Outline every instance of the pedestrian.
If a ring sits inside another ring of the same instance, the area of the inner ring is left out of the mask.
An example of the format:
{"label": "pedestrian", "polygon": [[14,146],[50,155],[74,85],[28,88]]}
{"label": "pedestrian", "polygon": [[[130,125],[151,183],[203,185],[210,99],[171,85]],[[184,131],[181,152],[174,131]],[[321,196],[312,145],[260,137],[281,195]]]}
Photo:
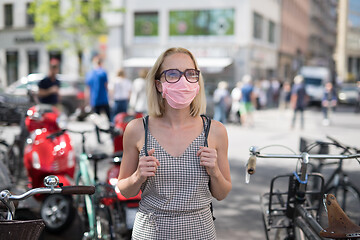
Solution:
{"label": "pedestrian", "polygon": [[220,121],[222,123],[227,123],[227,113],[231,106],[231,100],[230,95],[228,89],[228,83],[224,81],[220,81],[217,86],[217,87],[214,92],[213,96],[214,106],[214,120]]}
{"label": "pedestrian", "polygon": [[358,80],[357,83],[357,99],[355,107],[355,113],[359,113],[360,111],[360,80]]}
{"label": "pedestrian", "polygon": [[231,92],[231,97],[232,101],[230,114],[230,118],[232,122],[237,123],[241,123],[240,118],[240,106],[241,94],[242,82],[240,81],[238,81],[236,85]]}
{"label": "pedestrian", "polygon": [[189,51],[183,48],[170,48],[161,54],[150,71],[147,78],[148,110],[149,117],[132,120],[127,127],[124,134],[124,150],[117,187],[126,198],[136,195],[142,189],[141,200],[135,221],[132,236],[133,240],[144,239],[202,239],[207,240],[216,238],[215,227],[210,205],[213,197],[219,200],[224,199],[231,189],[231,182],[229,164],[227,155],[228,147],[228,139],[226,129],[220,122],[209,119],[201,114],[205,113],[206,107],[206,100],[203,80],[194,57]]}
{"label": "pedestrian", "polygon": [[57,75],[59,72],[59,64],[60,64],[58,59],[52,58],[50,61],[50,66],[48,75],[38,83],[38,89],[39,87],[38,95],[38,99],[40,103],[55,105],[57,105],[60,101],[60,96],[59,92],[61,84],[59,80],[57,79]]}
{"label": "pedestrian", "polygon": [[[110,123],[111,120],[109,103],[108,98],[108,79],[106,71],[102,67],[102,60],[99,56],[95,56],[92,62],[94,67],[86,75],[86,81],[87,87],[85,92],[86,98],[90,100],[90,106],[92,107],[92,111],[100,115],[104,111]],[[98,142],[101,143],[99,127],[96,125],[96,133]]]}
{"label": "pedestrian", "polygon": [[86,91],[87,99],[89,99],[93,112],[98,113],[96,114],[100,114],[104,111],[110,122],[110,110],[108,98],[108,79],[106,71],[102,68],[102,60],[99,56],[95,56],[92,61],[93,67],[86,75],[86,81],[87,87]]}
{"label": "pedestrian", "polygon": [[256,95],[254,91],[254,87],[252,83],[252,79],[250,75],[244,75],[242,79],[243,85],[241,91],[240,111],[241,123],[243,126],[247,125],[251,127],[254,125],[253,112],[256,106]]}
{"label": "pedestrian", "polygon": [[146,85],[146,81],[145,79],[148,73],[148,69],[141,69],[139,73],[139,77],[134,80],[133,82],[131,94],[130,99],[130,106],[132,110],[138,113],[146,113],[147,111],[147,106]]}
{"label": "pedestrian", "polygon": [[304,129],[304,111],[306,107],[308,98],[307,95],[304,84],[303,85],[304,80],[302,75],[296,75],[294,79],[294,84],[292,88],[291,98],[290,99],[290,103],[293,109],[293,115],[291,128],[293,129],[295,126],[297,113],[300,112],[300,115],[301,129]]}
{"label": "pedestrian", "polygon": [[337,104],[337,98],[335,88],[334,90],[332,82],[326,82],[323,96],[321,104],[322,104],[323,120],[323,125],[326,126],[330,125],[330,121],[329,116],[334,109]]}
{"label": "pedestrian", "polygon": [[132,82],[126,77],[124,69],[120,69],[117,74],[117,75],[113,80],[109,89],[111,89],[111,93],[112,98],[114,101],[114,105],[112,109],[112,122],[116,114],[124,112],[126,113],[128,108],[128,105],[131,93],[132,86]]}
{"label": "pedestrian", "polygon": [[284,109],[282,110],[288,109],[291,97],[291,85],[289,81],[285,81],[282,86],[280,90],[279,99],[279,109]]}

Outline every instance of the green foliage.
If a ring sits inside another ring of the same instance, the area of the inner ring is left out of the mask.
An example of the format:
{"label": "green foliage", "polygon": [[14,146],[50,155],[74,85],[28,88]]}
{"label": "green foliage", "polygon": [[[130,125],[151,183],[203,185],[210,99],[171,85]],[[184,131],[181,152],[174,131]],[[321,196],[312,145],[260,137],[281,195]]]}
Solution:
{"label": "green foliage", "polygon": [[47,43],[47,47],[61,49],[65,47],[73,47],[75,52],[81,51],[92,43],[101,35],[107,33],[107,27],[101,15],[105,8],[109,12],[110,0],[69,0],[65,1],[57,0],[34,0],[29,7],[28,13],[34,16],[35,25],[33,31],[34,37],[36,41],[42,41]]}

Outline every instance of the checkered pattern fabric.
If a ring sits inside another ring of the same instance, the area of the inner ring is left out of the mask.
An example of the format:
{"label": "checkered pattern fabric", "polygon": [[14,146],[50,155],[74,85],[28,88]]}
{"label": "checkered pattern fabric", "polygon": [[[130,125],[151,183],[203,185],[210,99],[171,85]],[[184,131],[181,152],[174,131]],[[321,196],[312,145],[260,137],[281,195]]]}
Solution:
{"label": "checkered pattern fabric", "polygon": [[[142,185],[142,197],[137,215],[135,221],[133,231],[133,239],[137,240],[144,239],[148,240],[155,239],[173,240],[188,239],[202,239],[207,240],[216,239],[215,227],[210,209],[210,205],[212,198],[209,188],[209,176],[203,166],[200,166],[200,161],[196,154],[200,146],[204,146],[205,138],[204,130],[190,145],[180,157],[173,157],[165,151],[148,130],[148,137],[147,150],[155,148],[154,156],[161,162],[154,177],[149,177],[146,182]],[[145,144],[140,153],[140,157],[145,155]]]}

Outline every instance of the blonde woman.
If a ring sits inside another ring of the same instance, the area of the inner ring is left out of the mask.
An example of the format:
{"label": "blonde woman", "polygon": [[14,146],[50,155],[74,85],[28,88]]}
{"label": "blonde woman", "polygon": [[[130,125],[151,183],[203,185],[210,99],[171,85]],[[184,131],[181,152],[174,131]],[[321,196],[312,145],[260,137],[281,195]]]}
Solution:
{"label": "blonde woman", "polygon": [[161,54],[147,76],[148,117],[131,121],[124,132],[124,152],[119,177],[118,188],[125,197],[135,196],[142,189],[142,197],[133,230],[133,239],[216,239],[216,235],[211,208],[212,197],[221,200],[225,198],[232,188],[227,152],[228,148],[228,139],[226,129],[219,121],[209,120],[200,114],[205,113],[206,106],[203,80],[198,66],[192,53],[183,48],[170,48]]}

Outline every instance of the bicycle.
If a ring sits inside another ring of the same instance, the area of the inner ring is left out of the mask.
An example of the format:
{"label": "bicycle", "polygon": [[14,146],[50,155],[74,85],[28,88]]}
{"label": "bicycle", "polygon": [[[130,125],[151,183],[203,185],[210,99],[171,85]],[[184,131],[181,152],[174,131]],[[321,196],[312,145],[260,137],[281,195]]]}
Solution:
{"label": "bicycle", "polygon": [[[111,201],[108,199],[115,199],[116,197],[115,189],[109,184],[99,181],[97,173],[97,166],[98,162],[109,158],[107,154],[103,153],[93,154],[87,154],[85,147],[85,136],[88,132],[93,134],[94,130],[77,131],[67,129],[71,133],[80,134],[82,138],[82,151],[79,156],[78,159],[79,168],[76,174],[75,181],[77,185],[94,185],[96,189],[96,193],[90,197],[89,195],[75,200],[79,214],[86,226],[86,231],[84,233],[83,239],[116,239],[115,228],[113,222],[113,218],[111,210]],[[93,161],[93,169],[91,168],[90,161]]]}
{"label": "bicycle", "polygon": [[66,195],[73,194],[85,194],[87,195],[92,194],[96,191],[94,186],[61,186],[61,184],[56,176],[49,176],[44,179],[44,183],[46,187],[38,188],[31,189],[22,194],[18,195],[14,195],[8,190],[4,190],[0,192],[0,209],[5,209],[6,212],[2,212],[0,215],[0,220],[2,216],[4,219],[0,221],[0,239],[15,240],[21,239],[24,240],[37,240],[41,234],[45,226],[45,222],[41,219],[33,220],[13,220],[15,215],[16,205],[15,203],[19,201],[24,200],[36,194],[62,194]]}
{"label": "bicycle", "polygon": [[[312,167],[311,171],[320,173],[323,172],[323,168],[326,167],[335,165],[335,168],[331,170],[330,174],[325,183],[324,188],[324,193],[332,193],[337,196],[337,200],[342,208],[350,218],[356,223],[360,224],[360,192],[353,182],[349,178],[347,173],[343,169],[343,159],[339,159],[330,162],[325,160],[319,160],[316,164],[312,164]],[[309,144],[307,144],[307,140],[303,138],[301,140],[301,149],[307,152],[312,151],[317,148],[321,152],[329,152],[329,147],[333,146],[337,149],[341,150],[340,154],[360,153],[360,149],[354,148],[341,143],[335,139],[329,136],[326,137],[330,140],[330,142],[320,141],[313,141]],[[313,187],[316,187],[317,182],[313,182]],[[319,219],[322,224],[324,216]]]}
{"label": "bicycle", "polygon": [[[347,159],[360,157],[360,154],[344,155],[316,154],[310,154],[305,152],[298,154],[286,147],[281,145],[276,145],[290,150],[292,154],[264,154],[259,152],[273,145],[261,148],[253,147],[250,148],[250,157],[248,161],[246,173],[246,182],[250,182],[250,175],[255,173],[257,158],[294,159],[300,160],[300,170],[296,167],[295,171],[290,174],[285,174],[276,176],[271,180],[269,193],[262,194],[260,203],[262,211],[262,217],[265,230],[266,239],[269,240],[272,235],[274,239],[285,239],[289,240],[294,239],[323,239],[319,233],[325,229],[318,223],[318,215],[320,208],[320,201],[312,201],[312,199],[319,199],[323,196],[324,182],[323,176],[319,173],[308,173],[308,166],[311,159]],[[320,181],[318,189],[307,189],[308,183],[314,180]],[[286,190],[282,191],[275,188],[281,180],[286,180]]]}
{"label": "bicycle", "polygon": [[4,138],[0,138],[0,157],[10,173],[10,179],[11,183],[15,184],[19,182],[19,180],[23,177],[24,167],[23,160],[23,156],[24,152],[23,151],[25,143],[24,138],[25,140],[27,136],[26,132],[22,130],[20,134],[15,135],[13,142],[10,145]]}

